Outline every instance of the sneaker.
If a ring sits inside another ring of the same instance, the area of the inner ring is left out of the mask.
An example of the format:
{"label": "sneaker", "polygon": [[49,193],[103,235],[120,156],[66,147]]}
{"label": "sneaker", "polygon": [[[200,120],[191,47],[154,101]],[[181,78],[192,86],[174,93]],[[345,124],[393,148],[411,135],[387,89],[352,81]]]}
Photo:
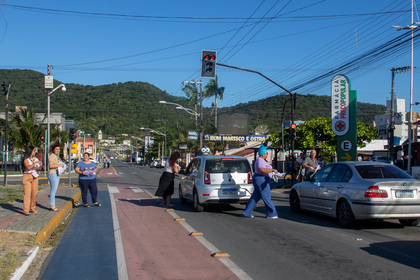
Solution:
{"label": "sneaker", "polygon": [[251,216],[247,216],[243,214],[242,215],[243,217],[250,218],[254,218],[254,217],[251,213]]}
{"label": "sneaker", "polygon": [[272,217],[267,217],[267,219],[278,219],[278,216],[274,216]]}

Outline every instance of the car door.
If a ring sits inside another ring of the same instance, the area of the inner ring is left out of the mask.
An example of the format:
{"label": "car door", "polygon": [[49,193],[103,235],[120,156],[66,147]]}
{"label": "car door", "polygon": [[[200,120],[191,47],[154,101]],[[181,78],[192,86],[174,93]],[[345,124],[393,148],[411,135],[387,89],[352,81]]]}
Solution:
{"label": "car door", "polygon": [[201,159],[197,158],[196,157],[189,165],[186,170],[186,172],[185,176],[182,181],[182,192],[185,198],[192,200],[193,196],[193,192],[195,181],[196,180],[201,161]]}
{"label": "car door", "polygon": [[300,192],[302,208],[319,212],[322,211],[323,204],[322,201],[322,195],[321,193],[323,189],[325,183],[334,167],[334,165],[328,165],[317,172],[313,177],[312,181],[305,182],[301,185]]}
{"label": "car door", "polygon": [[337,164],[331,174],[328,178],[327,182],[324,183],[321,194],[323,199],[323,210],[329,214],[333,215],[332,211],[335,211],[336,202],[342,191],[346,186],[352,175],[352,171],[347,165],[341,164]]}

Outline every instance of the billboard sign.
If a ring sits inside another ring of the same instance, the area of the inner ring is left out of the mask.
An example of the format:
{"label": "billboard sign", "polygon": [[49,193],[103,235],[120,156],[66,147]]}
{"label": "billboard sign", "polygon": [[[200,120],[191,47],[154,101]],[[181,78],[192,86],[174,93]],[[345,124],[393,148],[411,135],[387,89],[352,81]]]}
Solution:
{"label": "billboard sign", "polygon": [[199,132],[195,131],[188,131],[188,136],[187,138],[191,140],[198,140],[199,136]]}
{"label": "billboard sign", "polygon": [[247,114],[242,114],[237,113],[233,114],[222,114],[218,116],[218,134],[221,135],[239,135],[244,136],[248,135],[248,123],[249,115]]}
{"label": "billboard sign", "polygon": [[350,88],[349,81],[347,77],[343,75],[337,75],[332,79],[331,88],[332,99],[331,102],[331,108],[332,130],[337,136],[341,136],[346,135],[349,129],[350,118],[349,113],[349,96]]}

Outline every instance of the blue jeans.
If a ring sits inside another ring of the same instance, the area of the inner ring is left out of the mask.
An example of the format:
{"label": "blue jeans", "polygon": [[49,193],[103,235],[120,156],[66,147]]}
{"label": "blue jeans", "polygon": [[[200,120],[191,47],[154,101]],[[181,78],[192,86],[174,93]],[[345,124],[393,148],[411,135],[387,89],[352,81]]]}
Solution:
{"label": "blue jeans", "polygon": [[60,178],[58,174],[56,173],[52,173],[54,174],[48,174],[47,176],[51,187],[50,194],[50,205],[56,205],[55,202],[55,195],[59,184]]}
{"label": "blue jeans", "polygon": [[271,190],[269,182],[270,182],[270,178],[266,176],[258,174],[254,174],[253,179],[254,191],[251,197],[246,206],[246,208],[242,214],[250,218],[252,216],[252,212],[259,200],[263,199],[267,213],[267,218],[277,217],[278,214],[274,205],[271,200]]}

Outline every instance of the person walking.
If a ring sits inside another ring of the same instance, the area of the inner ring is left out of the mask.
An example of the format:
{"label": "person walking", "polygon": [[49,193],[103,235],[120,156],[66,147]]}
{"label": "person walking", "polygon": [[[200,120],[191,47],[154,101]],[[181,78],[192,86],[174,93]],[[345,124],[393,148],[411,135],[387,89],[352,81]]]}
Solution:
{"label": "person walking", "polygon": [[98,194],[96,179],[95,175],[98,171],[98,168],[94,162],[89,159],[89,153],[85,152],[83,155],[83,160],[78,163],[74,171],[79,174],[79,184],[82,194],[82,201],[85,207],[90,207],[87,200],[88,189],[90,193],[93,205],[100,207],[102,205],[97,202],[97,192]]}
{"label": "person walking", "polygon": [[24,190],[23,203],[23,214],[27,216],[29,215],[29,212],[37,214],[36,208],[36,204],[38,189],[38,175],[37,171],[42,170],[42,165],[40,161],[35,157],[36,149],[32,146],[30,146],[25,149],[25,153],[22,160],[22,165],[23,173],[22,182]]}
{"label": "person walking", "polygon": [[55,199],[55,195],[59,185],[60,177],[58,172],[58,168],[61,167],[65,167],[65,164],[60,161],[59,157],[60,149],[60,145],[58,144],[53,144],[53,145],[50,150],[50,153],[48,159],[49,168],[48,175],[47,175],[50,185],[51,188],[50,193],[50,210],[51,210],[56,212],[60,210],[56,207]]}
{"label": "person walking", "polygon": [[250,199],[247,204],[245,209],[242,215],[249,218],[253,218],[252,213],[256,205],[260,199],[263,199],[265,206],[267,214],[266,218],[271,219],[278,219],[278,214],[274,205],[271,200],[271,190],[269,182],[274,172],[276,175],[278,172],[277,170],[272,168],[272,166],[267,163],[266,160],[268,156],[267,148],[262,144],[258,151],[259,156],[255,163],[255,171],[252,182],[254,186],[254,191]]}
{"label": "person walking", "polygon": [[154,196],[163,197],[161,204],[166,205],[166,207],[174,207],[174,205],[170,203],[171,201],[171,197],[174,193],[174,183],[175,173],[179,173],[180,167],[176,162],[180,157],[180,152],[174,152],[165,163],[164,171],[160,178],[159,182],[159,186]]}

